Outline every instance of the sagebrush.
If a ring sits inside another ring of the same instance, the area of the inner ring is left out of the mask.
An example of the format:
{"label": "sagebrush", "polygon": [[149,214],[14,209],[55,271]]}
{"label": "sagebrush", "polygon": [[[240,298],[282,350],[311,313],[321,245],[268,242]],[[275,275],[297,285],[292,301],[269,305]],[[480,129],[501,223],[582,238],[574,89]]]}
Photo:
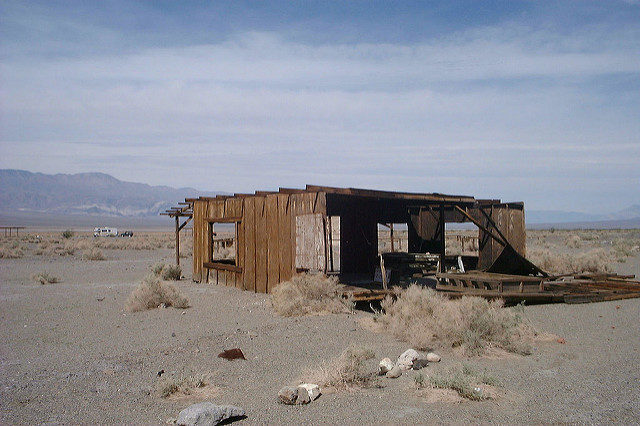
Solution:
{"label": "sagebrush", "polygon": [[[478,401],[492,398],[490,394],[481,385],[496,385],[496,379],[484,372],[480,372],[473,369],[464,363],[462,366],[454,366],[444,373],[437,373],[428,377],[428,383],[435,388],[455,390],[461,396],[468,399]],[[427,382],[423,380],[415,380],[418,387],[425,387]]]}
{"label": "sagebrush", "polygon": [[33,279],[43,285],[50,284],[58,283],[60,279],[52,275],[45,271],[38,274],[34,275]]}
{"label": "sagebrush", "polygon": [[604,249],[598,248],[577,254],[571,254],[555,251],[547,250],[531,250],[529,253],[529,259],[535,264],[545,271],[555,274],[590,273],[610,272],[611,268],[610,264],[611,260],[607,252]]}
{"label": "sagebrush", "polygon": [[126,309],[132,312],[140,311],[157,308],[161,306],[184,309],[189,307],[189,300],[181,294],[176,287],[169,283],[161,281],[159,277],[154,274],[150,274],[144,278],[140,284],[130,295],[126,303]]}
{"label": "sagebrush", "polygon": [[411,344],[415,349],[428,350],[438,347],[460,348],[466,355],[480,355],[490,348],[499,348],[513,353],[526,354],[531,353],[530,341],[535,332],[523,319],[520,308],[505,308],[502,300],[489,301],[478,297],[464,297],[457,299],[451,299],[431,289],[413,285],[404,290],[396,289],[398,295],[396,300],[389,297],[382,302],[383,313],[376,318],[382,329]]}
{"label": "sagebrush", "polygon": [[271,303],[276,312],[283,316],[298,316],[314,314],[333,313],[350,312],[354,304],[349,300],[342,297],[337,278],[333,277],[325,277],[324,275],[298,274],[288,281],[279,284],[271,293]]}
{"label": "sagebrush", "polygon": [[368,361],[373,360],[375,356],[375,352],[369,348],[365,347],[350,347],[343,352],[340,356],[327,365],[308,371],[304,374],[305,381],[318,384],[321,386],[344,390],[354,388],[369,387],[374,386],[377,382],[377,377],[375,365],[368,365]]}
{"label": "sagebrush", "polygon": [[105,260],[106,258],[102,251],[100,249],[96,248],[91,248],[91,249],[84,252],[82,256],[83,259],[86,260],[98,261]]}
{"label": "sagebrush", "polygon": [[155,275],[160,276],[164,280],[170,280],[177,281],[181,279],[182,271],[181,267],[177,265],[171,265],[160,262],[153,266],[152,271]]}
{"label": "sagebrush", "polygon": [[161,378],[156,384],[156,390],[160,397],[167,398],[175,394],[180,393],[184,395],[190,395],[194,389],[207,387],[209,378],[203,375],[190,375],[188,376],[181,376],[177,377],[167,376]]}

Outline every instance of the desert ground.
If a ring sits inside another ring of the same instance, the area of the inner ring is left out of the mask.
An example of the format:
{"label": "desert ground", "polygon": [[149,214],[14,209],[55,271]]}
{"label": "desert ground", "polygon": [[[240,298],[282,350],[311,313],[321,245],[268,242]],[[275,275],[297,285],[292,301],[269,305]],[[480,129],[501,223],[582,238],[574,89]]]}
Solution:
{"label": "desert ground", "polygon": [[[372,386],[325,392],[309,405],[283,405],[276,402],[279,388],[298,383],[308,370],[326,367],[348,347],[368,347],[376,354],[368,368],[373,371],[382,357],[394,359],[411,346],[389,334],[372,331],[367,325],[375,314],[366,308],[344,313],[283,318],[275,313],[268,295],[245,292],[236,289],[195,283],[191,279],[188,237],[183,250],[183,278],[173,284],[190,301],[188,309],[158,308],[133,313],[124,308],[130,295],[157,262],[171,263],[174,255],[171,233],[148,232],[130,239],[95,239],[81,232],[64,239],[60,231],[30,232],[19,237],[3,237],[0,243],[0,337],[0,423],[7,424],[163,424],[176,418],[179,412],[192,403],[201,401],[237,405],[247,412],[238,424],[451,423],[640,423],[640,299],[577,305],[556,304],[523,306],[523,315],[530,324],[547,338],[534,341],[530,356],[491,351],[481,356],[466,356],[451,348],[434,346],[443,359],[418,371],[408,371],[397,379],[379,378]],[[528,231],[528,255],[541,266],[560,271],[573,268],[600,269],[640,276],[640,231],[545,231]],[[474,401],[431,389],[418,389],[416,377],[441,374],[462,363],[493,377],[495,393],[488,400]],[[162,397],[162,382],[184,378],[201,378],[204,386]],[[247,360],[228,361],[217,356],[221,351],[240,347]],[[42,284],[33,277],[44,272],[59,282]]]}

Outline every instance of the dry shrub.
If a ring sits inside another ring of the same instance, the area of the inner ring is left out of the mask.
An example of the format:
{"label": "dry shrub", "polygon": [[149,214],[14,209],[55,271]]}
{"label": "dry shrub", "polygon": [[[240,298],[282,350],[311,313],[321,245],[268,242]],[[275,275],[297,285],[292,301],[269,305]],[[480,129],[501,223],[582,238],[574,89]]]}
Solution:
{"label": "dry shrub", "polygon": [[73,237],[75,233],[72,230],[68,229],[61,233],[61,236],[66,239],[72,238]]}
{"label": "dry shrub", "polygon": [[160,277],[164,280],[169,280],[178,281],[181,279],[182,271],[181,267],[177,265],[171,265],[160,262],[153,266],[152,271],[155,275]]}
{"label": "dry shrub", "polygon": [[326,277],[322,275],[299,274],[294,276],[291,280],[284,282],[275,287],[271,294],[271,303],[276,312],[282,316],[300,316],[313,314],[334,313],[350,312],[353,305],[350,301],[342,298],[339,292],[340,287],[336,277]]}
{"label": "dry shrub", "polygon": [[518,308],[504,308],[502,299],[490,301],[477,297],[463,297],[459,299],[450,299],[430,289],[413,285],[404,290],[397,289],[398,297],[395,301],[389,297],[382,302],[384,312],[377,320],[384,330],[409,343],[416,349],[428,350],[438,346],[460,348],[466,355],[480,355],[490,348],[498,348],[511,352],[522,354],[530,354],[531,348],[526,341],[535,333],[530,326],[526,325]]}
{"label": "dry shrub", "polygon": [[85,260],[89,260],[96,261],[105,260],[106,258],[101,250],[97,248],[91,248],[91,249],[84,252],[82,258]]}
{"label": "dry shrub", "polygon": [[34,275],[33,278],[36,282],[38,282],[43,285],[56,283],[60,282],[58,278],[52,275],[47,272],[41,272],[41,273]]}
{"label": "dry shrub", "polygon": [[23,248],[19,245],[13,244],[8,244],[0,246],[0,258],[5,259],[15,259],[24,257],[24,252]]}
{"label": "dry shrub", "polygon": [[420,372],[414,379],[415,383],[419,389],[429,386],[440,389],[450,389],[456,391],[461,397],[476,401],[489,399],[493,397],[493,393],[483,385],[487,385],[492,386],[496,384],[496,380],[485,372],[479,372],[474,370],[465,364],[461,366],[455,366],[451,368],[444,374],[436,374],[429,376],[426,381]]}
{"label": "dry shrub", "polygon": [[611,272],[610,262],[610,258],[604,249],[593,249],[576,255],[572,255],[565,253],[552,252],[549,250],[532,250],[528,256],[531,261],[545,271],[555,274],[567,274],[593,272],[591,273],[607,272]]}
{"label": "dry shrub", "polygon": [[582,240],[580,236],[578,235],[573,235],[569,237],[567,241],[567,245],[572,248],[580,248],[582,244]]}
{"label": "dry shrub", "polygon": [[306,372],[304,376],[305,381],[340,390],[345,390],[355,388],[361,388],[374,386],[377,382],[377,377],[375,365],[368,365],[367,361],[374,360],[375,354],[371,349],[364,347],[350,347],[328,365]]}
{"label": "dry shrub", "polygon": [[142,280],[141,284],[132,292],[126,303],[126,310],[134,312],[157,308],[163,305],[167,307],[171,306],[180,309],[184,309],[189,307],[188,299],[181,294],[172,284],[161,281],[160,278],[153,274],[150,274]]}
{"label": "dry shrub", "polygon": [[640,245],[637,241],[631,240],[624,240],[620,239],[613,242],[613,254],[617,262],[623,263],[626,262],[626,258],[633,256],[635,252],[640,252]]}
{"label": "dry shrub", "polygon": [[164,398],[168,398],[175,394],[190,395],[194,392],[194,390],[203,388],[209,385],[209,378],[203,375],[188,375],[190,376],[168,377],[163,377],[156,382],[156,390],[160,397]]}

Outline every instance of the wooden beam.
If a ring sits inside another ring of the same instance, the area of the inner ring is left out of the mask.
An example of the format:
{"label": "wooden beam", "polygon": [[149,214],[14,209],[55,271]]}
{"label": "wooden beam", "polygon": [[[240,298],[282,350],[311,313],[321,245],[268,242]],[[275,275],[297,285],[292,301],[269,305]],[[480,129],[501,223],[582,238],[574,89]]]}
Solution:
{"label": "wooden beam", "polygon": [[177,215],[175,218],[175,248],[176,264],[178,267],[180,263],[179,243],[180,245],[179,236],[180,226],[179,222],[179,218]]}
{"label": "wooden beam", "polygon": [[390,236],[391,252],[395,252],[394,243],[394,228],[393,223],[390,223],[389,226],[390,232]]}
{"label": "wooden beam", "polygon": [[495,240],[500,244],[504,246],[508,245],[508,242],[506,242],[495,236],[490,230],[485,227],[478,221],[461,208],[457,206],[454,207],[459,211],[472,222],[482,230],[488,235]]}
{"label": "wooden beam", "polygon": [[239,217],[228,217],[226,218],[222,217],[220,218],[205,218],[204,220],[205,222],[214,223],[228,223],[241,222],[243,218]]}
{"label": "wooden beam", "polygon": [[440,204],[439,224],[440,238],[441,242],[440,247],[439,272],[445,272],[445,253],[446,249],[445,238],[445,229],[444,208],[444,204]]}
{"label": "wooden beam", "polygon": [[230,264],[223,263],[217,262],[204,262],[203,265],[206,268],[212,269],[223,270],[234,272],[238,272],[241,273],[242,271],[242,267]]}
{"label": "wooden beam", "polygon": [[294,194],[307,192],[305,190],[293,188],[279,188],[279,190],[278,192],[282,194]]}
{"label": "wooden beam", "polygon": [[181,230],[191,221],[193,217],[191,216],[192,217],[188,217],[186,221],[182,224],[180,225],[178,230],[180,231]]}
{"label": "wooden beam", "polygon": [[506,244],[510,244],[509,243],[507,239],[502,233],[498,227],[489,215],[481,208],[479,208],[480,211],[485,217],[493,227]]}

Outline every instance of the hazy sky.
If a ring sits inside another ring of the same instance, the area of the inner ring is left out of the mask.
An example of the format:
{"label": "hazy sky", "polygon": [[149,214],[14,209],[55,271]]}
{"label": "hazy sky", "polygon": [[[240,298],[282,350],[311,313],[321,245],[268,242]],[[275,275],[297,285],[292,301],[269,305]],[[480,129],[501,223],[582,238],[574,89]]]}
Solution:
{"label": "hazy sky", "polygon": [[640,1],[509,1],[375,2],[353,1],[260,2],[0,1],[0,168],[15,168],[50,173],[105,172],[123,180],[239,192],[314,184],[460,194],[525,201],[527,208],[612,211],[640,202]]}

